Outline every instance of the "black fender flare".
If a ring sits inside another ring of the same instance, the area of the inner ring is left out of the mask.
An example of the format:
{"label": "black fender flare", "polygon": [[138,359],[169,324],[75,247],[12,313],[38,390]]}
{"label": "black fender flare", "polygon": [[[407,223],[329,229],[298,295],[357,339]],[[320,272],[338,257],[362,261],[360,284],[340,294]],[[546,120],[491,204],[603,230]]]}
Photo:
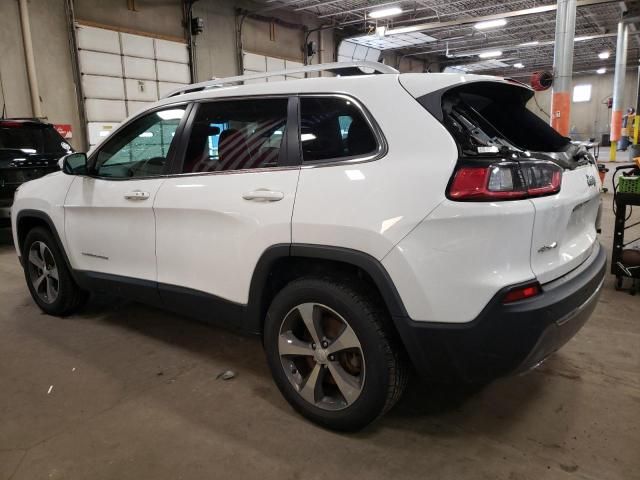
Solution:
{"label": "black fender flare", "polygon": [[[68,258],[67,254],[56,227],[52,220],[48,214],[39,210],[25,209],[18,212],[16,219],[17,236],[20,241],[22,233],[19,228],[21,221],[26,218],[33,218],[44,222],[48,227],[51,232],[64,259],[66,265],[73,279],[77,282],[76,274]],[[22,249],[23,245],[21,244],[16,247],[20,253],[19,259],[22,265],[24,261]]]}
{"label": "black fender flare", "polygon": [[390,315],[395,318],[408,316],[400,296],[389,274],[379,260],[369,254],[349,248],[314,244],[298,244],[294,243],[273,245],[264,251],[257,263],[251,280],[245,327],[246,332],[262,333],[261,302],[271,271],[277,260],[289,257],[329,260],[357,267],[368,274],[380,292]]}

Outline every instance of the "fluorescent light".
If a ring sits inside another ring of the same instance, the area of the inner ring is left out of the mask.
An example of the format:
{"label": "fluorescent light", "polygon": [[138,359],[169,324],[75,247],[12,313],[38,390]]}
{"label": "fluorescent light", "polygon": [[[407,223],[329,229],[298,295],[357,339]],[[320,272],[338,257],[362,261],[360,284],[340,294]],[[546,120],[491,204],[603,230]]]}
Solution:
{"label": "fluorescent light", "polygon": [[474,27],[475,28],[479,30],[482,30],[494,28],[505,26],[507,23],[506,19],[495,19],[497,20],[492,20],[480,22],[475,24]]}
{"label": "fluorescent light", "polygon": [[368,13],[368,16],[375,19],[398,15],[404,11],[400,7],[394,6],[395,7],[384,8],[386,9],[375,10]]}
{"label": "fluorescent light", "polygon": [[502,51],[498,50],[492,50],[494,51],[489,51],[483,52],[478,55],[479,58],[484,58],[482,59],[489,58],[493,58],[502,56]]}
{"label": "fluorescent light", "polygon": [[603,67],[604,68],[600,68],[596,70],[596,73],[601,74],[605,74],[607,70]]}
{"label": "fluorescent light", "polygon": [[538,45],[539,43],[539,41],[529,41],[531,42],[527,42],[519,44],[520,47],[525,47]]}
{"label": "fluorescent light", "polygon": [[519,62],[514,64],[513,63],[513,67],[519,69],[520,69],[524,68],[524,64],[523,64]]}
{"label": "fluorescent light", "polygon": [[608,59],[610,56],[610,52],[608,51],[604,51],[598,54],[598,56],[599,58],[605,60],[603,59]]}
{"label": "fluorescent light", "polygon": [[590,40],[596,38],[593,36],[579,36],[574,38],[574,42],[577,42]]}

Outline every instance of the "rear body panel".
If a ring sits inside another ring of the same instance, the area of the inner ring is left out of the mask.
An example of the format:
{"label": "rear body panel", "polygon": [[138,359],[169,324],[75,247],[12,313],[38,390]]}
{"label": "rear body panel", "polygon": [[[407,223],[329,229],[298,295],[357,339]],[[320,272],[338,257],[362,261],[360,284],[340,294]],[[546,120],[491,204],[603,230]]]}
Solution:
{"label": "rear body panel", "polygon": [[596,221],[600,204],[599,183],[596,166],[590,164],[573,170],[564,170],[561,191],[556,195],[530,200],[535,209],[535,217],[531,249],[531,263],[532,269],[539,282],[544,284],[566,274],[583,263],[590,254],[597,242]]}

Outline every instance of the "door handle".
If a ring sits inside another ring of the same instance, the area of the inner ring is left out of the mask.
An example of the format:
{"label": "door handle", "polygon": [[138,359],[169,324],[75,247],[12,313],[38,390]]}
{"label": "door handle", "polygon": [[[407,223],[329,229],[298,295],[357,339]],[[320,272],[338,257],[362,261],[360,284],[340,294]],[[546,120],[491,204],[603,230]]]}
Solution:
{"label": "door handle", "polygon": [[243,199],[248,200],[262,202],[273,202],[282,200],[284,197],[284,193],[279,191],[274,191],[266,189],[259,189],[254,191],[244,193],[242,196]]}
{"label": "door handle", "polygon": [[124,198],[128,200],[147,200],[150,196],[150,194],[151,193],[137,190],[135,191],[129,192],[124,195]]}

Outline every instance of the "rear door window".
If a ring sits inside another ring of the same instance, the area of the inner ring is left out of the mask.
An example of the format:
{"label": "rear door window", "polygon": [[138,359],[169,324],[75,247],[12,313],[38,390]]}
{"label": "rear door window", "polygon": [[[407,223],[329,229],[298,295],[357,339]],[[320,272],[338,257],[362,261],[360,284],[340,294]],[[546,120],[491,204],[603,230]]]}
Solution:
{"label": "rear door window", "polygon": [[358,107],[351,100],[340,97],[301,97],[300,102],[301,115],[300,132],[300,140],[304,162],[336,160],[355,157],[372,155],[378,151],[378,142],[369,124]]}
{"label": "rear door window", "polygon": [[280,153],[285,149],[283,141],[286,124],[288,98],[257,98],[255,99],[205,102],[199,105],[193,124],[181,173],[209,172],[235,170],[245,170],[275,167],[280,164]]}

